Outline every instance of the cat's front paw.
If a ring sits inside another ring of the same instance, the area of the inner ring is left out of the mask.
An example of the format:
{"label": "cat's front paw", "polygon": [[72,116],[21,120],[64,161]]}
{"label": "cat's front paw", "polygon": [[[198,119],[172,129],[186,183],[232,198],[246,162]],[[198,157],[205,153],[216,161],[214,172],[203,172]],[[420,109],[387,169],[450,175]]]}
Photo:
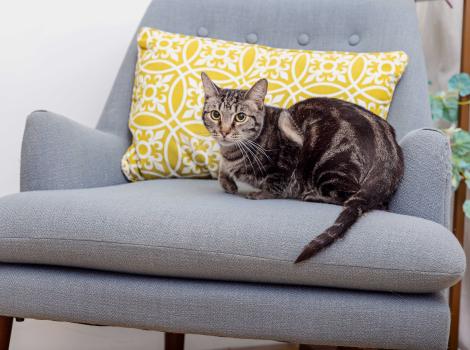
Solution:
{"label": "cat's front paw", "polygon": [[272,194],[268,192],[262,191],[255,191],[251,192],[244,194],[244,197],[248,199],[254,200],[271,199],[275,198],[276,197]]}
{"label": "cat's front paw", "polygon": [[236,194],[238,191],[237,185],[235,184],[229,184],[229,185],[224,187],[224,191],[227,193],[232,194]]}
{"label": "cat's front paw", "polygon": [[238,192],[238,188],[235,182],[227,181],[222,181],[220,182],[222,187],[225,192],[231,194],[235,194]]}

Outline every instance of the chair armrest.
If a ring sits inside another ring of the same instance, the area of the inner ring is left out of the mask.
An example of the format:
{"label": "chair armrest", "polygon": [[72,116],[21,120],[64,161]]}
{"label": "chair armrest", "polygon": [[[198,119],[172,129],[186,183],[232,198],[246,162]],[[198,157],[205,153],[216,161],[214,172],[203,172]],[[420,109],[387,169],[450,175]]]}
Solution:
{"label": "chair armrest", "polygon": [[408,133],[400,142],[404,154],[405,168],[404,176],[395,195],[390,204],[390,210],[394,212],[428,219],[448,227],[450,220],[451,176],[451,152],[448,137],[438,130],[429,128],[423,128]]}
{"label": "chair armrest", "polygon": [[125,178],[121,171],[121,158],[128,146],[128,141],[117,136],[83,126],[62,116],[46,111],[34,111],[27,119],[23,140],[21,158],[21,191],[65,189],[96,187],[125,183]]}

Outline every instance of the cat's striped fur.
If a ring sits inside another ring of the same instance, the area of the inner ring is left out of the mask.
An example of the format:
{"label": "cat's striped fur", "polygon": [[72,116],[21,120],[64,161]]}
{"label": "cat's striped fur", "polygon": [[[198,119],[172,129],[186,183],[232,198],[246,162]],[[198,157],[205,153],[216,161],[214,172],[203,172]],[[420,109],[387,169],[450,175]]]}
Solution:
{"label": "cat's striped fur", "polygon": [[236,179],[261,189],[246,196],[251,199],[291,198],[306,201],[322,202],[343,205],[343,209],[334,224],[308,243],[295,262],[306,260],[342,236],[363,213],[375,209],[386,209],[389,201],[403,175],[403,153],[396,141],[393,128],[385,121],[362,107],[341,100],[329,98],[313,98],[297,103],[288,109],[280,109],[263,104],[267,89],[267,80],[259,80],[249,91],[218,88],[203,72],[202,77],[205,94],[203,118],[204,124],[220,144],[222,157],[220,168],[219,181],[224,190],[230,193],[237,193]]}

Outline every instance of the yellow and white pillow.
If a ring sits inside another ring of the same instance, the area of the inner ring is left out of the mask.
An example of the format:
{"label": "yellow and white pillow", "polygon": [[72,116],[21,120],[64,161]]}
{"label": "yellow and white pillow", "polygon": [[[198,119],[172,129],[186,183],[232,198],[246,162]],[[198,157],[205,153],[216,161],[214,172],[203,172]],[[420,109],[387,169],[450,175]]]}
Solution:
{"label": "yellow and white pillow", "polygon": [[142,28],[138,36],[138,56],[129,126],[134,141],[122,158],[122,170],[130,181],[172,177],[215,177],[218,169],[219,155],[218,145],[211,139],[202,122],[201,115],[204,97],[200,74],[205,71],[217,85],[223,88],[248,88],[262,77],[270,82],[265,104],[286,108],[306,98],[319,96],[339,98],[359,105],[386,119],[395,87],[407,65],[408,57],[403,51],[376,53],[331,52],[284,49],[169,33],[151,28]]}

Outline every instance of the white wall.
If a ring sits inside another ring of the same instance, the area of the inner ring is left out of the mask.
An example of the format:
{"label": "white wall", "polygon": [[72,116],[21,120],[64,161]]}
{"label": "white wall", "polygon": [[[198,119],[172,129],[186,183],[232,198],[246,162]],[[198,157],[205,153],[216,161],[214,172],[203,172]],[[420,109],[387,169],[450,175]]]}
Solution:
{"label": "white wall", "polygon": [[101,111],[127,47],[149,0],[82,0],[78,1],[60,0],[0,0],[0,153],[1,157],[0,196],[9,193],[17,192],[19,188],[19,172],[21,140],[26,116],[35,109],[47,109],[64,115],[89,126],[94,126]]}
{"label": "white wall", "polygon": [[446,89],[448,79],[460,69],[461,34],[463,6],[463,0],[452,0],[454,9],[450,9],[445,1],[424,1],[417,4],[418,15],[420,20],[420,28],[422,35],[424,51],[426,56],[426,61],[429,80],[433,83],[430,87],[432,91],[436,91]]}

